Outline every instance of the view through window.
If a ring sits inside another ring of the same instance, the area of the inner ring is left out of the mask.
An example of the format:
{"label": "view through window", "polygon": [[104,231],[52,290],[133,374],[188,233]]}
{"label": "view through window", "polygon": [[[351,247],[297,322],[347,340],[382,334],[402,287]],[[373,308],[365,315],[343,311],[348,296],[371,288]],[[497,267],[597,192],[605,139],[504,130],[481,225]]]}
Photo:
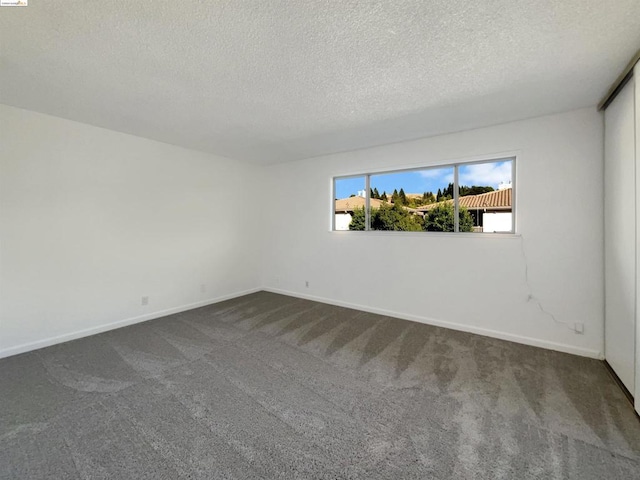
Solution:
{"label": "view through window", "polygon": [[334,230],[364,230],[437,232],[514,233],[514,159],[504,159],[346,177],[335,177],[334,182]]}

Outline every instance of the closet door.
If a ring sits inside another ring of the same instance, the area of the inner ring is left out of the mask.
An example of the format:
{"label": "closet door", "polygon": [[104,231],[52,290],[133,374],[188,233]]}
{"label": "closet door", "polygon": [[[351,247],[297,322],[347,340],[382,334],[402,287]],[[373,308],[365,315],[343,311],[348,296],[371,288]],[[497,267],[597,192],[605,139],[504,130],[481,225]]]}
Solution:
{"label": "closet door", "polygon": [[[636,276],[640,269],[640,63],[636,63],[634,70],[635,88],[635,125],[636,129],[635,138],[635,157],[636,179]],[[635,359],[636,363],[635,368],[635,410],[640,414],[640,321],[638,317],[638,312],[640,312],[640,281],[636,278],[636,352]]]}
{"label": "closet door", "polygon": [[630,80],[605,111],[605,312],[605,358],[629,391],[635,394],[636,306],[636,185],[635,162],[635,86],[634,77]]}

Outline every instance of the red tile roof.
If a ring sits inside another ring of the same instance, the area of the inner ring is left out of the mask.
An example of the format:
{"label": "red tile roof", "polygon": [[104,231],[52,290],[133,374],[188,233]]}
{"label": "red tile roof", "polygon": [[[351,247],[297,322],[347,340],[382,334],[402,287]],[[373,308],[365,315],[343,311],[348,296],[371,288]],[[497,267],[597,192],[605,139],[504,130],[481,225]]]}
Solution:
{"label": "red tile roof", "polygon": [[[459,202],[460,206],[470,209],[480,209],[503,210],[510,210],[512,205],[512,189],[509,188],[481,194],[464,196],[459,198]],[[434,203],[417,208],[418,211],[428,211],[443,203],[452,202],[452,200],[446,200],[448,201]]]}
{"label": "red tile roof", "polygon": [[[335,213],[344,212],[351,212],[355,209],[360,209],[365,207],[365,198],[359,196],[349,197],[350,198],[339,199],[335,201]],[[370,204],[371,208],[380,208],[383,202],[381,200],[370,198]]]}

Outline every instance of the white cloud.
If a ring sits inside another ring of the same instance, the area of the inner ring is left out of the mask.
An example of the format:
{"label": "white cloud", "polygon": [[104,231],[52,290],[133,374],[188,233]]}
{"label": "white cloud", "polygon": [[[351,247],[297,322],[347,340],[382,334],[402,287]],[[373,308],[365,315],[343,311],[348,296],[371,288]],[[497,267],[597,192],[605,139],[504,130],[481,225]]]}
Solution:
{"label": "white cloud", "polygon": [[424,170],[420,170],[419,173],[422,177],[427,179],[438,178],[442,177],[445,172],[446,174],[446,171],[442,169],[433,168],[433,169]]}
{"label": "white cloud", "polygon": [[433,189],[435,185],[439,185],[434,188],[444,187],[448,184],[453,182],[454,178],[453,169],[454,168],[449,167],[445,168],[435,168],[424,170],[419,171],[420,176],[428,182],[424,185],[426,189]]}
{"label": "white cloud", "polygon": [[459,169],[459,184],[469,186],[475,185],[480,186],[489,185],[496,188],[500,182],[508,182],[512,180],[512,161],[504,161],[506,162],[489,163],[485,163],[462,166]]}

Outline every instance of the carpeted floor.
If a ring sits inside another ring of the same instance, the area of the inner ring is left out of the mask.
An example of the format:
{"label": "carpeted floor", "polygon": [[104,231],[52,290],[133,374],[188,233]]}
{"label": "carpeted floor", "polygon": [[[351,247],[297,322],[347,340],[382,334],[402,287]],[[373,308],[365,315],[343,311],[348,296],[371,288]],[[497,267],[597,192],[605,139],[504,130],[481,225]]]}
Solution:
{"label": "carpeted floor", "polygon": [[511,479],[640,479],[640,422],[601,362],[516,344],[264,292],[13,357],[0,360],[0,479],[210,479],[214,478]]}

